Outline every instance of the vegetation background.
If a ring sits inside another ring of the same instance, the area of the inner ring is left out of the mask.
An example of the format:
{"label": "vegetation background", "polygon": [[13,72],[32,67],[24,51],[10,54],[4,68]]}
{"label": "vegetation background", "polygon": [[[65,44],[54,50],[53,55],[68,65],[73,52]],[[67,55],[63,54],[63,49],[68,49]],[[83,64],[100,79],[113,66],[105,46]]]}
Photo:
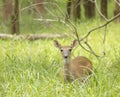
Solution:
{"label": "vegetation background", "polygon": [[[45,14],[35,14],[32,7],[33,1],[31,0],[19,0],[20,16],[20,34],[41,34],[45,33],[54,34],[67,34],[67,37],[48,39],[47,38],[34,41],[25,40],[21,39],[9,39],[5,40],[1,39],[0,42],[0,97],[120,97],[120,39],[120,22],[114,22],[110,23],[107,27],[107,31],[105,44],[103,45],[104,32],[105,28],[100,29],[95,31],[90,35],[88,39],[90,44],[93,49],[98,55],[102,55],[102,52],[105,50],[106,55],[104,57],[96,58],[94,55],[87,52],[78,45],[72,52],[72,58],[80,55],[88,57],[93,63],[93,74],[86,83],[80,83],[76,81],[72,83],[64,83],[63,76],[61,75],[62,67],[62,59],[59,51],[54,47],[53,40],[56,39],[62,44],[65,45],[71,44],[69,43],[77,37],[73,33],[73,31],[69,27],[62,23],[58,22],[50,22],[34,20],[39,18],[46,19],[52,19],[50,20],[60,19],[64,21],[65,17],[61,13],[56,6],[50,5],[48,2],[45,6],[47,10]],[[91,19],[85,18],[84,14],[84,9],[82,6],[82,15],[81,19],[75,22],[71,19],[71,21],[75,26],[77,30],[80,37],[82,37],[87,34],[87,32],[96,27],[105,23],[101,18],[97,12],[95,17]],[[11,33],[10,20],[4,24],[2,18],[2,12],[0,15],[0,33]],[[62,12],[65,13],[66,9],[66,0],[50,0],[55,2]],[[113,18],[113,12],[115,5],[113,0],[109,0],[108,7],[108,18]],[[2,10],[3,3],[2,0],[0,2],[0,10]],[[100,3],[98,1],[98,6]],[[28,7],[30,8],[25,8]],[[84,46],[84,42],[83,43]]]}

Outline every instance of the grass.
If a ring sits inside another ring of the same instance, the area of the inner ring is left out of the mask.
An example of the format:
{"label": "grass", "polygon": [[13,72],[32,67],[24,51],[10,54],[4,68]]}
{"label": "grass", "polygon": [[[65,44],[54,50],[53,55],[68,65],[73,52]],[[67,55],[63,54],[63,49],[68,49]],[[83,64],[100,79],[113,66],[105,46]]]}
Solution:
{"label": "grass", "polygon": [[[64,83],[62,73],[61,74],[62,68],[62,59],[60,53],[57,48],[53,45],[53,40],[46,39],[42,40],[33,41],[21,40],[0,40],[0,97],[120,97],[120,76],[119,78],[120,72],[120,37],[119,39],[120,34],[119,23],[110,23],[107,28],[107,38],[105,44],[105,48],[106,56],[102,58],[98,58],[82,49],[79,45],[72,52],[72,58],[81,55],[88,57],[93,63],[93,74],[86,83],[79,83],[76,81],[72,83]],[[69,28],[62,24],[58,23],[46,23],[35,21],[33,21],[33,15],[29,15],[22,11],[20,16],[21,34],[38,33],[66,33],[70,36],[68,38],[64,38],[58,39],[61,44],[70,44],[74,38],[72,32]],[[103,47],[102,41],[104,33],[104,28],[96,31],[91,34],[88,39],[90,44],[93,49],[97,54],[102,55]],[[84,19],[79,22],[81,23],[76,23],[75,25],[78,30],[79,36],[81,37],[87,33],[91,29],[95,27],[104,23],[97,17],[93,20],[86,20]],[[0,26],[0,32],[10,33],[10,29],[8,29],[9,24]],[[59,3],[63,8],[63,3],[58,0],[55,1]],[[112,15],[112,10],[111,12],[109,17],[113,16]],[[24,0],[20,3],[22,7],[22,5]],[[23,6],[27,5],[25,2]],[[109,4],[113,7],[112,3]],[[60,13],[57,14],[56,10],[57,17]],[[65,3],[67,1],[64,1],[64,5]]]}
{"label": "grass", "polygon": [[[73,50],[72,54],[72,58],[79,55],[83,55],[89,58],[93,63],[93,75],[89,80],[87,83],[80,83],[76,82],[69,84],[71,83],[64,83],[63,78],[61,74],[62,64],[62,59],[59,51],[55,48],[53,44],[53,40],[40,40],[32,42],[23,40],[11,40],[3,41],[5,40],[0,40],[0,90],[0,96],[3,97],[119,97],[120,95],[119,91],[120,89],[120,76],[119,78],[120,70],[119,72],[120,66],[120,60],[119,62],[120,54],[120,46],[119,41],[120,43],[119,34],[119,24],[115,24],[113,23],[108,26],[107,34],[106,49],[106,55],[104,58],[100,58],[98,59],[94,56],[88,53],[78,46]],[[94,49],[98,54],[101,54],[102,50],[102,41],[103,33],[103,29],[96,32],[95,33],[91,35],[89,39],[90,43]],[[79,32],[80,36],[84,35],[91,27],[96,26],[96,22],[94,22],[91,26],[91,22],[87,22],[89,23],[83,24],[85,26],[90,25],[86,30],[82,25],[79,26],[78,31],[80,31],[79,29],[83,29],[84,32],[80,33]],[[62,45],[63,44],[70,44],[70,42],[74,39],[70,36],[69,39],[59,39]]]}

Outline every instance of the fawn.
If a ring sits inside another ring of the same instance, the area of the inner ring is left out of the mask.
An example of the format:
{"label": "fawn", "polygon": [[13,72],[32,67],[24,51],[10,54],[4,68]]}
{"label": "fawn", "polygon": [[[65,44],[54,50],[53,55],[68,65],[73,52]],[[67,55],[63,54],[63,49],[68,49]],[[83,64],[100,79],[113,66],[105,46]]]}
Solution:
{"label": "fawn", "polygon": [[72,49],[76,46],[77,41],[75,39],[70,46],[61,46],[57,40],[54,40],[54,44],[61,52],[62,56],[64,60],[63,69],[64,80],[67,81],[71,81],[76,80],[76,79],[80,81],[84,81],[86,77],[87,76],[91,74],[92,72],[92,62],[87,58],[83,56],[79,56],[75,58],[72,60],[71,61],[71,57],[70,59]]}

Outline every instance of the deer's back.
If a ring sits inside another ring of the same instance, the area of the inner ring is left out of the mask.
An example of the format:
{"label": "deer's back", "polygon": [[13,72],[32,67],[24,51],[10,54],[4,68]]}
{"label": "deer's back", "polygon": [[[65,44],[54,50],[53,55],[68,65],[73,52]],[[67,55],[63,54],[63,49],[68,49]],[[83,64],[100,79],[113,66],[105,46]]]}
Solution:
{"label": "deer's back", "polygon": [[74,58],[71,62],[71,73],[73,78],[78,78],[82,79],[82,77],[84,77],[90,74],[91,74],[92,67],[92,63],[88,58],[81,56]]}

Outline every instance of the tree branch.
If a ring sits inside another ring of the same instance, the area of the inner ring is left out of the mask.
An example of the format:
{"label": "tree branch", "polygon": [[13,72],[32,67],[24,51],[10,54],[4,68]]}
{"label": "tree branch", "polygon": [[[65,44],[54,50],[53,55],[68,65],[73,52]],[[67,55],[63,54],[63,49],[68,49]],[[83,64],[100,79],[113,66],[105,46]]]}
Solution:
{"label": "tree branch", "polygon": [[[105,27],[104,37],[103,41],[103,45],[104,45],[106,38],[106,31],[107,25],[116,19],[120,16],[120,13],[113,17],[114,18],[109,19],[105,18],[105,17],[100,11],[97,4],[96,0],[93,1],[94,0],[89,0],[91,1],[94,3],[95,3],[98,13],[104,18],[106,22],[103,24],[99,26],[94,28],[89,31],[88,32],[84,37],[80,38],[76,27],[71,21],[71,20],[68,19],[67,21],[63,21],[61,18],[53,20],[51,19],[36,19],[34,20],[49,22],[59,22],[64,24],[68,26],[66,27],[69,27],[74,33],[77,39],[80,46],[85,50],[90,53],[91,53],[97,57],[101,57],[95,53],[91,46],[87,43],[87,39],[93,31],[94,31],[101,28]],[[58,10],[65,19],[65,14],[64,13],[56,3],[52,3],[46,2],[43,4],[48,4],[48,3],[52,5],[55,5],[58,9]],[[22,9],[23,10],[27,8],[32,7],[38,4],[34,4],[32,5]],[[82,42],[89,48],[87,49],[85,48],[81,42]],[[103,57],[105,54],[105,52],[103,52]]]}
{"label": "tree branch", "polygon": [[96,30],[104,27],[116,19],[120,16],[120,13],[118,14],[109,20],[104,24],[92,29],[82,38],[79,40],[81,41],[88,37],[92,32]]}

